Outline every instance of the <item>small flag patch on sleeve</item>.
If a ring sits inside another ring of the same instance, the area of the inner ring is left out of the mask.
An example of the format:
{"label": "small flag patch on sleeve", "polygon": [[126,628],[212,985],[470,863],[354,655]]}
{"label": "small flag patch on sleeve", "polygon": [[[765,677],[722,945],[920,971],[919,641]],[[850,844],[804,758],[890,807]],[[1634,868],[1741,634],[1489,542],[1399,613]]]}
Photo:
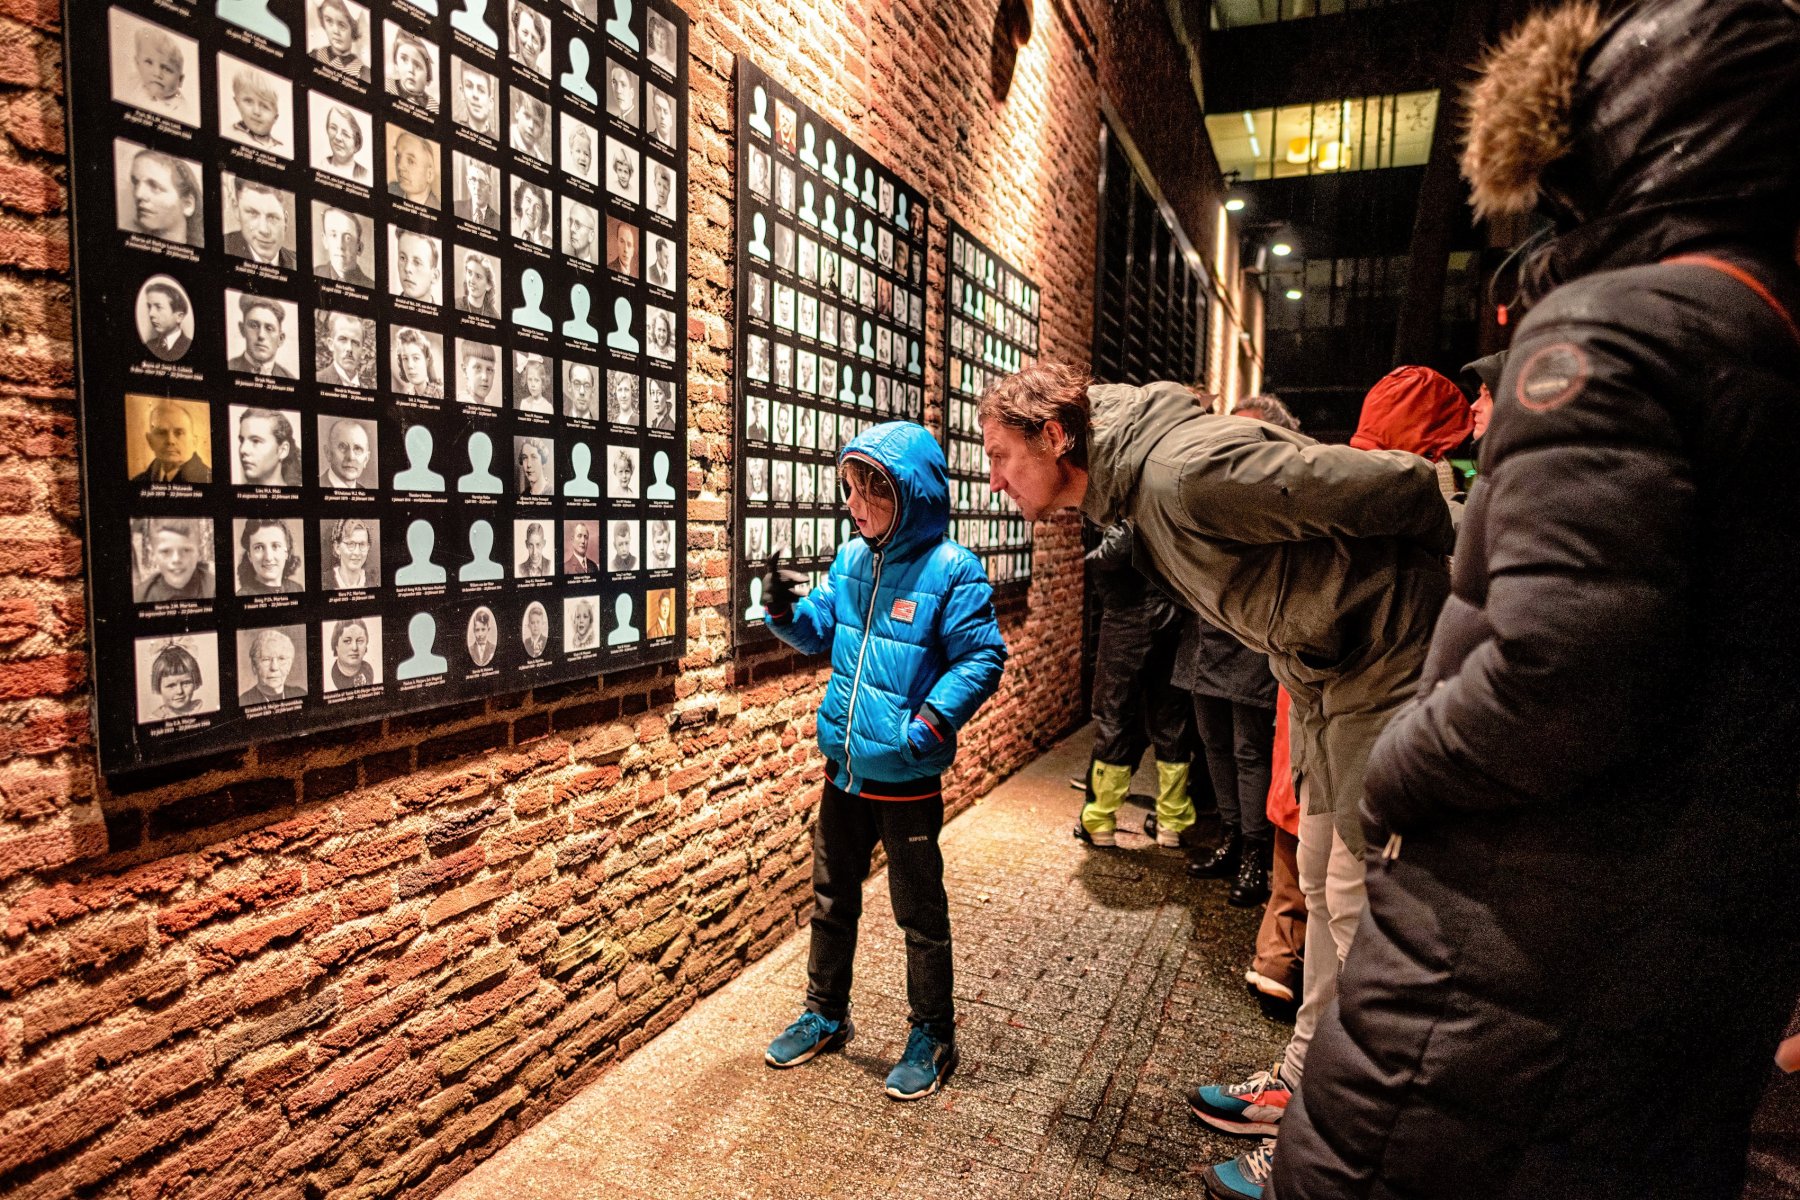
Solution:
{"label": "small flag patch on sleeve", "polygon": [[907,623],[913,622],[916,611],[916,603],[909,600],[897,599],[893,602],[890,612],[891,617],[895,620]]}

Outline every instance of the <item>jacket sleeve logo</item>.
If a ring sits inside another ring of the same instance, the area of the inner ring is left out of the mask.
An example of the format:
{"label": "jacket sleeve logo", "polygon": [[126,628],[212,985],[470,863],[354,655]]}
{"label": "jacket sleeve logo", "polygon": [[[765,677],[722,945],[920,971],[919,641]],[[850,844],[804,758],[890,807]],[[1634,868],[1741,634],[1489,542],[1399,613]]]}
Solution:
{"label": "jacket sleeve logo", "polygon": [[916,603],[908,600],[897,599],[893,602],[890,612],[892,619],[907,623],[912,623],[916,612]]}
{"label": "jacket sleeve logo", "polygon": [[1534,412],[1547,412],[1565,405],[1581,392],[1590,377],[1589,363],[1584,350],[1571,343],[1563,342],[1548,346],[1534,352],[1520,371],[1516,388],[1516,398],[1523,407]]}

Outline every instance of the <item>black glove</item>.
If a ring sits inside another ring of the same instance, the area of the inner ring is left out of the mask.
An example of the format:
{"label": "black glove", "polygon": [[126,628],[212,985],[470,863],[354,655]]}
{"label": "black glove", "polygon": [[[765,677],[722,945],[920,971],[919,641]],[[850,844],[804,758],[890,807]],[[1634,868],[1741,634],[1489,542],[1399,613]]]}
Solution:
{"label": "black glove", "polygon": [[808,577],[802,572],[782,568],[780,564],[782,555],[779,550],[770,556],[763,579],[764,607],[769,617],[778,620],[785,620],[791,615],[794,603],[809,591]]}

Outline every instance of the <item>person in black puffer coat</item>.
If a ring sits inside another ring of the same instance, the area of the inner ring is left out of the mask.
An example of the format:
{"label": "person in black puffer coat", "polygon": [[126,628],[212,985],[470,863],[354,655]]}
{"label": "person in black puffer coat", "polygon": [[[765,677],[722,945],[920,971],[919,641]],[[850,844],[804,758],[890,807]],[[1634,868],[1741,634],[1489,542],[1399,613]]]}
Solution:
{"label": "person in black puffer coat", "polygon": [[1524,272],[1530,313],[1516,331],[1455,553],[1454,593],[1438,622],[1416,699],[1385,728],[1365,775],[1368,907],[1283,1127],[1269,1192],[1286,1200],[1735,1197],[1741,1188],[1749,1119],[1800,981],[1800,518],[1790,474],[1800,454],[1800,289],[1800,6],[1788,0],[1642,0],[1608,23],[1588,6],[1533,17],[1494,53],[1473,93],[1464,166],[1483,214],[1541,209],[1557,228]]}

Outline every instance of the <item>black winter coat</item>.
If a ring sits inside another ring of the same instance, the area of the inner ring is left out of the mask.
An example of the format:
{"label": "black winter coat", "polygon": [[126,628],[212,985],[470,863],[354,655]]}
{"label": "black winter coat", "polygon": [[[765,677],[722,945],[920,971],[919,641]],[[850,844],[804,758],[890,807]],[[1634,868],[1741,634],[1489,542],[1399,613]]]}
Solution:
{"label": "black winter coat", "polygon": [[[1576,121],[1628,123],[1631,141],[1601,142],[1592,171],[1624,215],[1565,234],[1556,287],[1518,328],[1454,555],[1453,592],[1437,626],[1417,697],[1385,730],[1366,772],[1369,904],[1330,1011],[1311,1046],[1299,1099],[1284,1118],[1270,1194],[1289,1200],[1343,1198],[1736,1197],[1749,1118],[1800,983],[1800,520],[1793,471],[1800,458],[1800,328],[1800,277],[1790,251],[1800,208],[1800,15],[1773,0],[1675,0],[1641,5],[1583,65],[1591,108],[1576,102]],[[1763,173],[1729,181],[1739,199],[1760,187],[1767,212],[1706,199],[1749,159]],[[1751,215],[1785,219],[1786,239],[1765,238]],[[1717,266],[1667,259],[1696,251],[1717,257]],[[1681,57],[1684,76],[1642,53]],[[1761,125],[1733,124],[1748,105]]]}

